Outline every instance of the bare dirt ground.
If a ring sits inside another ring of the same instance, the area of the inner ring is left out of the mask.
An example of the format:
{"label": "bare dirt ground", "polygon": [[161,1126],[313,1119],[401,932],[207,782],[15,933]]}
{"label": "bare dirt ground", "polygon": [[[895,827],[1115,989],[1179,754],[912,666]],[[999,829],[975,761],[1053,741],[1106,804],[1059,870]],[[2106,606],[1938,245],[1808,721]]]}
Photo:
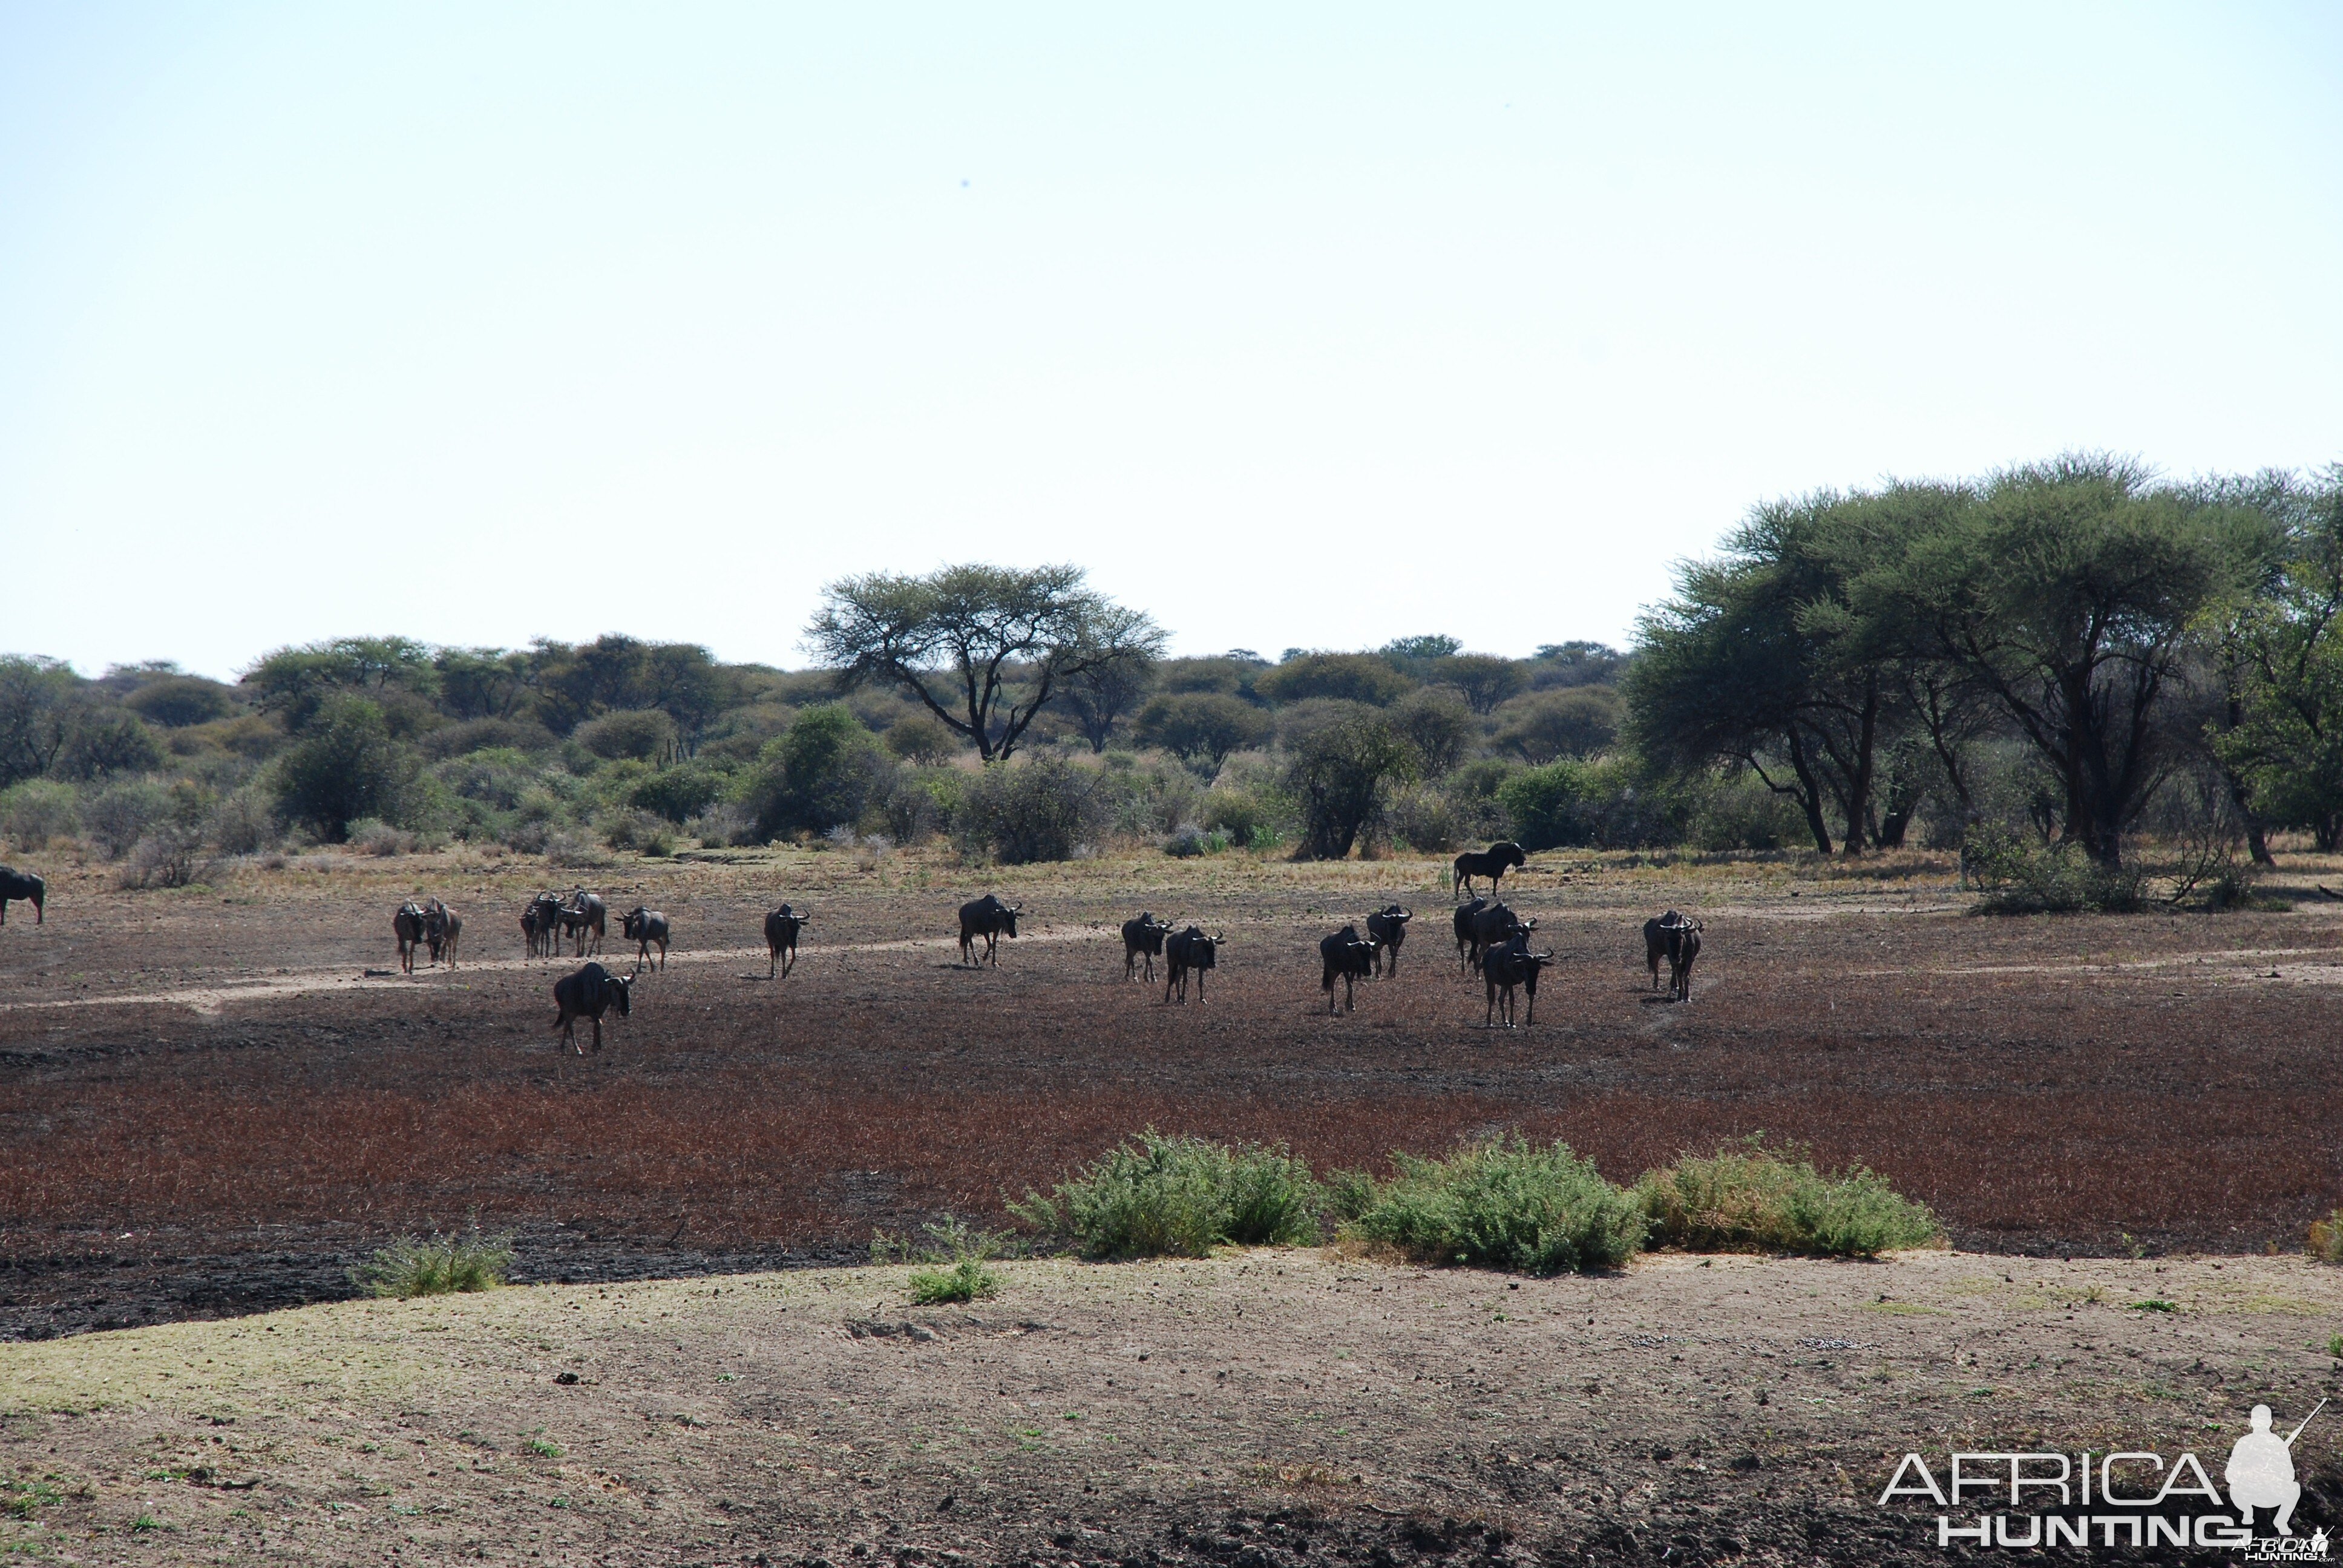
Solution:
{"label": "bare dirt ground", "polygon": [[[1507,893],[1558,952],[1533,1029],[1485,1030],[1482,991],[1455,968],[1442,865],[1140,858],[980,874],[919,854],[860,869],[847,856],[782,851],[583,872],[620,910],[640,900],[673,917],[679,946],[595,1057],[564,1058],[547,1031],[556,963],[521,957],[518,905],[558,874],[519,859],[307,857],[174,894],[114,891],[102,867],[51,866],[51,920],[0,929],[0,1389],[13,1548],[83,1561],[951,1562],[1938,1561],[1930,1509],[1875,1506],[1895,1455],[1960,1446],[2226,1450],[2256,1399],[2293,1419],[2335,1384],[2343,1274],[2299,1258],[2305,1226],[2343,1198],[2343,1066],[2333,1049],[2343,918],[2302,865],[2294,913],[1974,920],[1940,859],[1677,866],[1550,855]],[[1518,1282],[1290,1252],[1141,1266],[1006,1263],[1004,1294],[965,1310],[907,1311],[900,1271],[853,1268],[872,1235],[950,1211],[976,1217],[1145,1125],[1291,1142],[1322,1171],[1516,1128],[1586,1150],[1614,1179],[1753,1132],[1806,1141],[1824,1163],[1866,1162],[1938,1210],[1960,1251],[1867,1264],[1662,1257],[1612,1278]],[[517,1237],[523,1281],[580,1282],[406,1306],[350,1300],[349,1269],[388,1237],[472,1213]],[[1230,936],[1202,1006],[1124,982],[1115,925],[1141,908]],[[1393,897],[1420,911],[1398,979],[1362,986],[1355,1014],[1327,1016],[1314,940]],[[438,893],[468,917],[461,967],[396,976],[387,914],[407,892]],[[1709,922],[1692,1003],[1652,995],[1636,927],[1670,904]],[[960,968],[951,910],[990,887],[1029,909],[997,971]],[[2337,1521],[2336,1432],[2323,1414],[2301,1441],[2305,1527]],[[768,981],[759,918],[782,896],[817,910],[796,975]]]}
{"label": "bare dirt ground", "polygon": [[[2298,1250],[2307,1224],[2343,1197],[2343,1063],[2333,1048],[2343,913],[2308,885],[2332,869],[2297,869],[2309,900],[2291,913],[2015,920],[1969,918],[1942,860],[1663,867],[1546,855],[1507,892],[1559,954],[1531,1029],[1483,1030],[1484,997],[1454,964],[1443,865],[1406,860],[1309,867],[1231,856],[1180,863],[1161,855],[984,873],[915,854],[861,869],[846,855],[782,851],[583,872],[620,910],[639,899],[671,914],[679,945],[597,1057],[563,1058],[547,1030],[557,963],[523,958],[516,910],[556,873],[521,859],[308,857],[176,894],[114,891],[102,867],[53,866],[50,920],[0,929],[0,1335],[38,1337],[346,1296],[350,1268],[389,1235],[466,1219],[517,1234],[523,1280],[607,1280],[833,1262],[862,1256],[872,1233],[952,1211],[978,1217],[1141,1126],[1291,1142],[1322,1170],[1510,1129],[1568,1138],[1614,1178],[1755,1131],[1806,1141],[1824,1162],[1865,1161],[1938,1210],[1959,1246],[2040,1256]],[[1356,1013],[1329,1018],[1318,985],[1316,937],[1393,897],[1420,910],[1398,979],[1362,986]],[[1115,925],[1142,907],[1230,935],[1202,1006],[1123,981]],[[441,894],[468,920],[460,968],[397,976],[387,912],[408,891]],[[1636,926],[1672,903],[1709,921],[1693,1002],[1670,1006],[1649,990]],[[988,886],[1026,903],[1029,921],[993,972],[959,967],[952,909]],[[784,896],[817,910],[796,975],[773,983],[758,944],[761,910]]]}
{"label": "bare dirt ground", "polygon": [[[1877,1503],[1904,1452],[1922,1452],[1941,1473],[1949,1451],[2194,1451],[2215,1478],[2255,1402],[2292,1423],[2339,1384],[2323,1340],[2343,1321],[2343,1272],[2299,1259],[2041,1261],[1945,1251],[1866,1263],[1654,1256],[1614,1277],[1538,1280],[1388,1266],[1312,1251],[1258,1251],[1161,1264],[1006,1263],[1001,1294],[965,1308],[906,1308],[901,1269],[794,1271],[709,1280],[526,1289],[404,1303],[361,1302],[0,1348],[0,1451],[22,1503],[0,1543],[61,1561],[226,1563],[1942,1563],[1932,1503]],[[2295,1447],[2308,1493],[2295,1529],[2334,1528],[2343,1499],[2343,1422],[2321,1413]],[[2100,1561],[2234,1561],[2234,1554],[2116,1549]]]}

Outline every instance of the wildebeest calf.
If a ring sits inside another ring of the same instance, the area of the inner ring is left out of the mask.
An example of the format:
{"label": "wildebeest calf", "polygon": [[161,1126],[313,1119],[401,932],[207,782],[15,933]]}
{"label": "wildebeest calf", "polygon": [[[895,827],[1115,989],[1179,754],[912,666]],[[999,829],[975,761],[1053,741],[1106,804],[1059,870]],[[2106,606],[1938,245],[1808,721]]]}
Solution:
{"label": "wildebeest calf", "polygon": [[986,956],[997,970],[997,941],[1001,935],[1017,938],[1017,919],[1022,906],[1009,906],[990,892],[982,898],[960,906],[960,943],[963,964],[977,968],[980,961],[974,958],[974,944],[979,936],[984,940]]}
{"label": "wildebeest calf", "polygon": [[1126,950],[1125,980],[1132,980],[1143,960],[1144,979],[1151,982],[1154,977],[1154,960],[1164,954],[1166,935],[1172,930],[1169,923],[1156,920],[1150,911],[1143,911],[1137,919],[1124,922],[1121,930]]}
{"label": "wildebeest calf", "polygon": [[574,1038],[574,1021],[579,1017],[588,1018],[593,1023],[593,1050],[598,1052],[601,1043],[600,1021],[605,1011],[614,1006],[620,1018],[630,1016],[629,979],[610,974],[598,962],[590,962],[554,983],[553,993],[558,1011],[552,1027],[560,1030],[573,1051],[582,1055]]}
{"label": "wildebeest calf", "polygon": [[1204,973],[1216,966],[1216,947],[1225,940],[1224,934],[1208,937],[1193,924],[1162,942],[1168,965],[1164,1001],[1170,1002],[1176,985],[1182,1000],[1185,1001],[1188,974],[1194,972],[1198,1004],[1204,1002]]}
{"label": "wildebeest calf", "polygon": [[764,931],[769,949],[769,979],[784,978],[793,968],[800,929],[810,920],[810,912],[796,912],[788,902],[765,915]]}
{"label": "wildebeest calf", "polygon": [[663,970],[669,938],[669,921],[662,912],[648,910],[640,905],[622,916],[622,932],[625,939],[639,941],[638,970],[643,965],[651,946],[656,944],[660,950],[657,969]]}
{"label": "wildebeest calf", "polygon": [[1322,939],[1320,945],[1322,963],[1322,990],[1328,995],[1330,1017],[1336,1011],[1333,995],[1336,980],[1341,979],[1343,988],[1343,1011],[1354,1011],[1353,989],[1355,980],[1373,976],[1374,945],[1360,937],[1355,927],[1348,924],[1339,931]]}
{"label": "wildebeest calf", "polygon": [[1366,922],[1368,938],[1375,950],[1376,973],[1380,978],[1384,972],[1384,960],[1387,953],[1390,974],[1395,976],[1399,951],[1403,943],[1406,925],[1413,912],[1394,903],[1368,915]]}
{"label": "wildebeest calf", "polygon": [[427,913],[419,904],[410,900],[402,904],[394,915],[394,931],[397,943],[399,962],[403,973],[414,973],[415,952],[427,941]]}
{"label": "wildebeest calf", "polygon": [[1554,951],[1535,952],[1529,949],[1529,932],[1523,929],[1483,954],[1482,965],[1489,1004],[1484,1016],[1484,1027],[1492,1027],[1502,1000],[1502,1010],[1507,1029],[1514,1027],[1514,990],[1518,986],[1528,993],[1526,1023],[1534,1024],[1535,996],[1540,971],[1554,956]]}
{"label": "wildebeest calf", "polygon": [[6,905],[11,900],[29,901],[35,905],[37,925],[45,923],[45,881],[40,875],[29,873],[21,873],[7,866],[0,866],[0,925],[5,925]]}

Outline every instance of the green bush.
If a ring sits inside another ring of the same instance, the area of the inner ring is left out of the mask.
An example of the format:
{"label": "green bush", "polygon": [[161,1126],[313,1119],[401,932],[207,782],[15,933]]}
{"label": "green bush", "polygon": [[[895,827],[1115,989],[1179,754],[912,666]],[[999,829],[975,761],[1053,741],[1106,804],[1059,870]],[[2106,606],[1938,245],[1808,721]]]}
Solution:
{"label": "green bush", "polygon": [[18,850],[41,850],[54,839],[69,839],[80,830],[81,822],[80,798],[72,785],[55,780],[40,779],[25,780],[0,793],[0,839]]}
{"label": "green bush", "polygon": [[373,1297],[407,1299],[417,1296],[485,1291],[501,1286],[515,1254],[508,1236],[484,1237],[475,1221],[462,1236],[441,1236],[436,1232],[427,1240],[405,1236],[378,1250],[366,1265],[354,1272],[354,1282]]}
{"label": "green bush", "polygon": [[1980,914],[2018,914],[2089,912],[2116,913],[2137,912],[2145,903],[2145,876],[2136,869],[2102,867],[2075,845],[2040,846],[1989,823],[1972,829],[1964,842],[1961,858],[1965,878],[1985,895],[1975,910]]}
{"label": "green bush", "polygon": [[1695,1251],[1755,1251],[1867,1258],[1887,1250],[1924,1246],[1941,1240],[1942,1231],[1929,1210],[1896,1193],[1885,1181],[1863,1167],[1826,1176],[1796,1149],[1769,1150],[1755,1138],[1707,1158],[1685,1156],[1665,1169],[1644,1173],[1634,1192],[1649,1221],[1652,1241]]}
{"label": "green bush", "polygon": [[1071,1237],[1091,1257],[1204,1256],[1214,1245],[1292,1245],[1314,1243],[1322,1238],[1315,1213],[1321,1194],[1305,1164],[1281,1146],[1227,1145],[1197,1137],[1162,1135],[1151,1128],[1059,1183],[1049,1197],[1031,1191],[1010,1211],[1041,1231]]}
{"label": "green bush", "polygon": [[889,783],[894,768],[873,736],[843,704],[830,703],[801,709],[782,736],[767,744],[759,755],[759,768],[749,779],[743,803],[756,813],[756,835],[764,839],[798,831],[824,832],[835,825],[856,825]]}
{"label": "green bush", "polygon": [[1110,807],[1094,771],[1057,757],[1041,756],[1021,763],[994,763],[965,785],[951,827],[964,855],[990,854],[1004,865],[1069,859],[1096,840],[1107,824]]}
{"label": "green bush", "polygon": [[1473,1146],[1439,1161],[1394,1154],[1399,1173],[1343,1231],[1356,1240],[1392,1246],[1427,1263],[1489,1266],[1541,1274],[1616,1268],[1641,1247],[1646,1225],[1641,1205],[1560,1141],[1539,1149],[1516,1135],[1513,1140]]}
{"label": "green bush", "polygon": [[2338,1208],[2324,1220],[2313,1223],[2309,1230],[2308,1250],[2313,1257],[2328,1263],[2343,1263],[2343,1208]]}
{"label": "green bush", "polygon": [[911,1301],[918,1305],[936,1305],[964,1302],[994,1295],[999,1288],[999,1277],[976,1259],[965,1259],[948,1268],[925,1268],[913,1271],[908,1279]]}
{"label": "green bush", "polygon": [[404,749],[392,739],[381,707],[363,698],[337,697],[325,700],[301,739],[278,759],[273,782],[278,814],[287,821],[309,826],[325,842],[339,842],[347,837],[349,822],[367,817],[397,821],[413,769]]}
{"label": "green bush", "polygon": [[1635,758],[1614,755],[1592,762],[1564,760],[1516,772],[1497,787],[1497,798],[1514,825],[1518,840],[1530,851],[1560,847],[1639,848],[1685,841],[1695,803],[1685,781],[1667,777],[1643,766]]}
{"label": "green bush", "polygon": [[160,784],[143,779],[115,783],[85,802],[81,813],[85,836],[106,860],[119,859],[155,828],[171,818],[174,808],[172,793]]}
{"label": "green bush", "polygon": [[1316,698],[1339,699],[1383,707],[1408,692],[1413,683],[1384,659],[1373,654],[1298,653],[1254,677],[1253,689],[1263,699],[1282,705]]}

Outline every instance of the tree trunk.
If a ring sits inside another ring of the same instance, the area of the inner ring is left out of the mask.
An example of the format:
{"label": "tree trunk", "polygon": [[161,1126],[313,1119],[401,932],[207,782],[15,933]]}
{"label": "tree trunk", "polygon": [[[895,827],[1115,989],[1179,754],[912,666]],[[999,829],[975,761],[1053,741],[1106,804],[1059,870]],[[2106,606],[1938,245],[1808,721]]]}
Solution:
{"label": "tree trunk", "polygon": [[1793,768],[1801,786],[1796,794],[1804,809],[1819,853],[1826,856],[1834,852],[1831,838],[1823,812],[1821,793],[1795,726],[1788,729],[1789,748]]}

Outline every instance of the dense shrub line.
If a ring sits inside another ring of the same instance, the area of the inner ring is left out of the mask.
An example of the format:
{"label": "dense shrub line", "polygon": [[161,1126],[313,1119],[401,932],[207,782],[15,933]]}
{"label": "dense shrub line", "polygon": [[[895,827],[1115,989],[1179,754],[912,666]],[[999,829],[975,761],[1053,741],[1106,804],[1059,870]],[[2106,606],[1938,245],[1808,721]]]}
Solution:
{"label": "dense shrub line", "polygon": [[1204,1255],[1216,1245],[1313,1244],[1328,1238],[1435,1265],[1487,1267],[1542,1275],[1616,1268],[1647,1247],[1853,1257],[1940,1242],[1943,1234],[1933,1215],[1864,1168],[1825,1174],[1797,1149],[1770,1149],[1756,1138],[1708,1157],[1686,1156],[1623,1189],[1560,1141],[1538,1147],[1518,1136],[1464,1146],[1443,1160],[1394,1154],[1395,1175],[1384,1181],[1350,1170],[1318,1178],[1283,1146],[1232,1145],[1148,1130],[1067,1176],[1047,1195],[1031,1191],[1010,1211],[1033,1231],[1096,1259]]}

